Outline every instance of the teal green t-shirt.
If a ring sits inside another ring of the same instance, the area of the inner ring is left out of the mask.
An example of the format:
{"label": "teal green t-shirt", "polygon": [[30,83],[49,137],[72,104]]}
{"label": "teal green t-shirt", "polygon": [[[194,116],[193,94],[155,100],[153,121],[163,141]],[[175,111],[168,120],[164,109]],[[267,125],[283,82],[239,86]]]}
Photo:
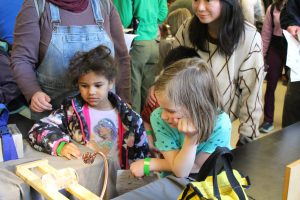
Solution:
{"label": "teal green t-shirt", "polygon": [[133,0],[135,1],[129,0],[113,0],[115,6],[120,16],[124,28],[128,28],[132,21],[134,16],[139,22],[138,29],[137,27],[136,34],[138,35],[134,40],[138,41],[145,40],[153,40],[157,38],[158,32],[158,26],[163,23],[167,16],[168,12],[167,0]]}
{"label": "teal green t-shirt", "polygon": [[[158,108],[152,112],[150,120],[156,138],[155,145],[160,151],[180,150],[182,147],[184,139],[184,134],[180,133],[178,129],[170,127],[169,124],[164,121],[161,117],[162,109]],[[213,132],[207,140],[199,144],[197,148],[197,154],[200,152],[213,153],[217,146],[232,148],[230,144],[231,138],[231,122],[229,116],[225,112],[221,112],[217,117],[213,131]]]}
{"label": "teal green t-shirt", "polygon": [[133,9],[132,0],[113,0],[113,2],[119,14],[123,27],[126,28],[131,24],[133,17],[133,12],[132,7]]}

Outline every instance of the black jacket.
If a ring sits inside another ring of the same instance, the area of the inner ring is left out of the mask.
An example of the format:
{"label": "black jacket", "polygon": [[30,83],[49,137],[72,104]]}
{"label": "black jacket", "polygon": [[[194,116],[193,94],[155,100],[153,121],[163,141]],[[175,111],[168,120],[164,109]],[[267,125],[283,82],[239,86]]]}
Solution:
{"label": "black jacket", "polygon": [[[86,142],[90,140],[90,118],[88,110],[85,114],[84,108],[88,106],[81,97],[80,94],[72,97],[68,97],[64,102],[61,108],[52,112],[49,116],[42,119],[34,124],[32,128],[29,132],[28,140],[33,149],[53,155],[57,155],[57,148],[60,142],[70,142],[70,138],[81,144],[86,144]],[[108,98],[119,114],[118,137],[114,140],[118,142],[118,150],[121,169],[128,169],[130,163],[138,159],[142,159],[149,156],[149,151],[147,138],[141,117],[136,113],[117,95],[109,91]]]}
{"label": "black jacket", "polygon": [[300,26],[300,1],[298,0],[288,0],[288,1],[281,12],[280,17],[280,21],[282,29],[287,29],[288,26],[292,26],[295,25]]}
{"label": "black jacket", "polygon": [[10,59],[7,53],[0,50],[0,102],[6,104],[10,103],[10,102],[21,94],[18,88],[16,83],[13,78],[10,66]]}

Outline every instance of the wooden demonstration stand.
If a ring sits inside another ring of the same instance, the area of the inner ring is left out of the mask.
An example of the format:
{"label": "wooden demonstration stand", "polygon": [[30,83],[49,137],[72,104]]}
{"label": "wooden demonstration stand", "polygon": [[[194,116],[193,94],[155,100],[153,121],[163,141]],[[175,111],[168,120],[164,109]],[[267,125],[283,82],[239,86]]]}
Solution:
{"label": "wooden demonstration stand", "polygon": [[[16,174],[37,191],[46,198],[50,200],[68,200],[68,198],[58,191],[64,189],[70,193],[75,197],[81,200],[102,200],[107,186],[108,174],[108,163],[106,158],[104,154],[100,152],[93,153],[95,159],[97,153],[98,154],[101,155],[104,161],[104,166],[105,174],[104,181],[101,193],[99,197],[87,189],[82,186],[78,183],[78,176],[76,172],[73,168],[66,168],[59,170],[57,170],[48,164],[48,160],[40,160],[28,163],[23,164],[16,166]],[[34,169],[37,173],[41,173],[43,175],[41,177],[34,172]],[[93,161],[85,162],[86,163],[92,163]]]}

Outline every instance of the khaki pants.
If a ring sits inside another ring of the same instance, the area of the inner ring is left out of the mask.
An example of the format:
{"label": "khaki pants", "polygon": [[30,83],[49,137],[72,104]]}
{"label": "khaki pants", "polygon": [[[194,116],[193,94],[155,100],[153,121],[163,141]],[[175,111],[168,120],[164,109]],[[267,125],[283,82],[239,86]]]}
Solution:
{"label": "khaki pants", "polygon": [[140,113],[144,105],[147,95],[148,89],[153,85],[156,75],[160,72],[160,68],[158,67],[159,55],[158,43],[154,39],[149,41],[134,41],[130,52],[132,64],[131,67],[131,74],[132,96],[132,106],[134,110],[138,113]]}

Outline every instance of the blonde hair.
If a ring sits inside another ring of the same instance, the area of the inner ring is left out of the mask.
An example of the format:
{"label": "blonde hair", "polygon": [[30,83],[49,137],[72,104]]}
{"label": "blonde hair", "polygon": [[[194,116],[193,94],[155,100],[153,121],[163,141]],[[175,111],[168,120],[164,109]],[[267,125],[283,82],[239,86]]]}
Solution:
{"label": "blonde hair", "polygon": [[175,36],[179,28],[184,22],[186,20],[192,16],[190,12],[187,8],[179,8],[169,13],[166,23],[170,26],[170,29],[172,36]]}
{"label": "blonde hair", "polygon": [[218,87],[218,84],[212,71],[208,66],[206,62],[199,58],[188,58],[177,61],[163,70],[155,84],[155,92],[164,92],[170,100],[177,106],[184,108],[188,113],[198,131],[199,131],[198,142],[204,141],[209,138],[209,137],[213,131],[215,120],[217,116],[223,108],[221,98]]}

